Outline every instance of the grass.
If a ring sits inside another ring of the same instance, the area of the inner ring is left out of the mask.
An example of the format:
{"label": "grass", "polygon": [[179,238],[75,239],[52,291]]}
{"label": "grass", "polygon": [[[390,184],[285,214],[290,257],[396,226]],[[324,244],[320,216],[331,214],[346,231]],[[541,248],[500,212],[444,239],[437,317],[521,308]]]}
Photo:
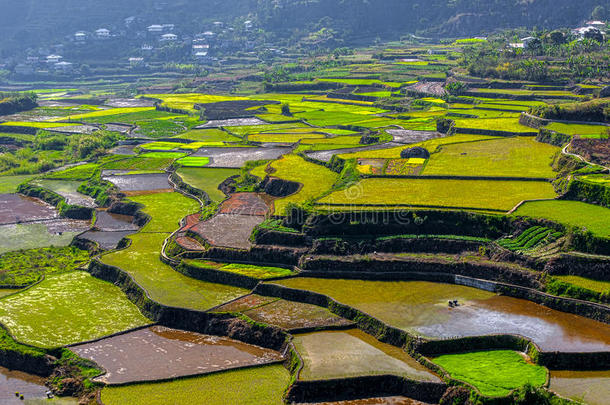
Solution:
{"label": "grass", "polygon": [[284,277],[290,276],[296,274],[292,270],[284,268],[273,267],[241,264],[220,264],[212,262],[203,262],[195,260],[187,260],[185,264],[203,268],[212,268],[228,272],[242,275],[258,279],[266,279]]}
{"label": "grass", "polygon": [[163,170],[172,164],[175,158],[161,157],[156,158],[148,157],[134,157],[121,160],[112,161],[103,165],[102,169],[113,170],[154,170],[158,171]]}
{"label": "grass", "polygon": [[210,160],[208,157],[186,156],[188,157],[184,157],[177,160],[177,163],[184,167],[203,167],[209,164]]}
{"label": "grass", "polygon": [[89,261],[89,254],[85,251],[72,247],[50,247],[46,248],[23,250],[6,253],[0,256],[0,285],[25,286],[33,283],[39,280],[44,275],[74,270]]}
{"label": "grass", "polygon": [[[275,208],[275,213],[280,215],[284,213],[286,206],[291,203],[300,204],[317,197],[331,189],[338,177],[336,173],[322,166],[311,163],[296,155],[285,155],[280,159],[271,163],[269,166],[275,170],[272,175],[290,181],[301,183],[302,187],[297,193],[287,197],[275,200],[274,204]],[[264,166],[259,166],[250,173],[262,178],[265,178]]]}
{"label": "grass", "polygon": [[593,291],[610,295],[610,281],[606,281],[596,280],[578,276],[568,275],[561,276],[553,276],[563,282],[571,284]]}
{"label": "grass", "polygon": [[444,368],[452,377],[470,384],[478,389],[484,396],[506,396],[514,389],[530,384],[534,386],[541,386],[546,383],[548,372],[544,367],[528,363],[520,353],[508,350],[488,351],[445,355],[434,358],[433,362]]}
{"label": "grass", "polygon": [[210,198],[213,202],[219,202],[225,199],[226,197],[224,193],[217,188],[223,181],[232,176],[239,175],[240,171],[237,169],[211,168],[200,168],[182,167],[177,170],[177,174],[182,178],[184,182],[207,193]]}
{"label": "grass", "polygon": [[176,192],[169,193],[156,193],[130,197],[130,200],[144,205],[143,212],[151,216],[151,220],[140,230],[143,232],[172,232],[179,228],[179,222],[188,215],[199,211],[200,207],[199,203],[195,200]]}
{"label": "grass", "polygon": [[151,322],[141,314],[135,305],[131,303],[118,287],[93,277],[85,272],[76,271],[47,277],[43,282],[31,288],[0,300],[0,320],[20,342],[41,347],[54,347],[94,339],[146,324]]}
{"label": "grass", "polygon": [[439,147],[445,145],[462,143],[467,142],[475,142],[493,139],[498,139],[497,137],[482,135],[458,134],[455,135],[441,138],[437,138],[417,143],[407,146],[402,146],[391,148],[359,152],[337,155],[343,159],[358,158],[400,158],[400,154],[405,148],[419,146],[424,148],[431,152],[435,151]]}
{"label": "grass", "polygon": [[120,115],[124,114],[139,113],[149,111],[155,111],[155,107],[135,107],[131,108],[117,108],[101,110],[91,112],[83,114],[79,114],[58,118],[54,121],[61,120],[86,120],[92,118],[96,118],[110,116]]}
{"label": "grass", "polygon": [[358,329],[346,331],[332,331],[311,333],[295,336],[293,341],[298,352],[303,357],[304,367],[299,375],[301,380],[318,380],[375,375],[399,375],[410,379],[422,381],[437,381],[436,377],[401,349],[378,341],[374,338]]}
{"label": "grass", "polygon": [[554,122],[544,127],[547,129],[570,135],[592,136],[596,136],[607,135],[610,127],[606,126],[598,125],[574,124],[567,124]]}
{"label": "grass", "polygon": [[586,203],[575,201],[552,200],[550,201],[543,201],[527,202],[516,210],[513,215],[547,219],[564,224],[587,230],[598,236],[610,238],[610,209]]}
{"label": "grass", "polygon": [[0,176],[0,194],[15,193],[18,185],[31,179],[34,175],[16,175],[14,176]]}
{"label": "grass", "polygon": [[345,190],[335,192],[319,200],[319,204],[362,205],[372,204],[381,205],[428,206],[450,208],[466,208],[480,210],[491,210],[508,211],[523,200],[547,198],[555,198],[555,193],[551,183],[545,182],[522,181],[464,180],[418,179],[398,179],[370,178],[362,180],[355,185]]}
{"label": "grass", "polygon": [[177,152],[147,152],[149,153],[144,153],[140,155],[138,155],[142,158],[163,159],[169,160],[170,159],[176,159],[181,158],[186,156],[186,154],[185,153]]}
{"label": "grass", "polygon": [[477,142],[456,144],[443,146],[439,152],[432,154],[423,172],[424,175],[449,175],[480,176],[519,177],[554,178],[556,173],[552,169],[551,164],[555,154],[561,149],[545,143],[538,142],[532,138],[526,137],[515,137]]}
{"label": "grass", "polygon": [[171,267],[160,261],[159,255],[164,240],[169,237],[169,233],[140,233],[128,237],[132,240],[131,246],[127,249],[102,256],[103,262],[120,268],[130,274],[148,293],[153,300],[165,305],[200,310],[206,310],[246,294],[249,290],[201,281],[180,274]]}
{"label": "grass", "polygon": [[46,179],[67,180],[86,180],[94,176],[99,167],[99,165],[92,163],[88,163],[64,169],[66,170],[49,173],[44,176]]}
{"label": "grass", "polygon": [[[67,126],[74,126],[79,124],[73,123],[65,123],[43,122],[29,121],[25,122],[19,121],[20,122],[10,121],[0,123],[0,126],[13,126],[28,127],[41,129],[46,128],[55,128]],[[62,119],[64,118],[59,118]]]}
{"label": "grass", "polygon": [[610,187],[610,175],[606,174],[592,174],[594,175],[579,176],[578,179],[579,180],[584,182],[589,183],[606,186],[606,187]]}
{"label": "grass", "polygon": [[282,398],[284,391],[290,383],[290,374],[282,365],[271,365],[217,373],[204,376],[150,384],[137,384],[124,386],[106,387],[102,390],[102,401],[107,405],[165,405],[169,403],[178,404],[197,403],[209,405],[226,405],[230,404],[257,405],[261,404],[270,405],[280,405],[284,403]]}
{"label": "grass", "polygon": [[488,119],[473,118],[455,119],[455,128],[481,129],[495,131],[499,131],[512,132],[517,134],[520,133],[526,133],[537,132],[533,129],[519,124],[518,113],[517,116],[513,118],[486,118]]}
{"label": "grass", "polygon": [[300,134],[254,134],[248,136],[248,141],[254,142],[269,143],[295,143],[305,139],[310,140],[324,139],[326,137],[322,134],[310,133],[302,133]]}
{"label": "grass", "polygon": [[246,98],[240,97],[223,96],[215,95],[208,95],[196,93],[192,93],[188,94],[147,94],[146,97],[162,100],[162,105],[170,108],[186,110],[194,113],[198,113],[198,111],[194,109],[194,104],[203,103],[210,103],[237,100],[246,100]]}

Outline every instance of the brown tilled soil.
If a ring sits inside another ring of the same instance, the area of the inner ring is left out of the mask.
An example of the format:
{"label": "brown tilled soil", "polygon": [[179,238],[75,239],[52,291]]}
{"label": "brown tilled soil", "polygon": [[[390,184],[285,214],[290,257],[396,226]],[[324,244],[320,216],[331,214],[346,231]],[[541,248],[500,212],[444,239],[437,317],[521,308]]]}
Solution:
{"label": "brown tilled soil", "polygon": [[296,405],[430,405],[425,403],[405,397],[399,397],[396,396],[392,397],[385,397],[362,399],[341,401],[331,402],[325,402],[313,404],[306,404],[302,403]]}
{"label": "brown tilled soil", "polygon": [[444,83],[440,82],[419,82],[407,87],[407,90],[410,90],[435,96],[439,97],[445,95]]}
{"label": "brown tilled soil", "polygon": [[58,218],[58,214],[53,206],[38,199],[15,194],[0,194],[0,225],[24,222],[28,222]]}
{"label": "brown tilled soil", "polygon": [[244,343],[228,338],[201,334],[156,326],[105,339],[97,342],[76,346],[70,349],[80,356],[94,361],[108,372],[96,379],[109,384],[117,384],[135,381],[147,381],[208,373],[240,367],[263,364],[282,360],[281,354],[275,351]]}
{"label": "brown tilled soil", "polygon": [[104,176],[104,180],[109,181],[118,187],[120,191],[134,192],[153,190],[166,190],[172,188],[168,180],[168,175],[164,173],[158,174],[148,174],[126,175],[116,175]]}
{"label": "brown tilled soil", "polygon": [[263,222],[264,216],[246,215],[219,214],[204,222],[201,222],[191,228],[193,231],[202,237],[214,246],[246,249],[250,248],[251,244],[249,238],[255,226]]}
{"label": "brown tilled soil", "polygon": [[254,193],[237,193],[232,195],[229,199],[222,203],[219,212],[221,214],[249,215],[262,216],[266,215],[269,209],[269,207],[265,200],[258,194]]}
{"label": "brown tilled soil", "polygon": [[576,138],[572,140],[570,151],[572,152],[581,155],[587,160],[605,166],[610,166],[610,139],[586,139]]}

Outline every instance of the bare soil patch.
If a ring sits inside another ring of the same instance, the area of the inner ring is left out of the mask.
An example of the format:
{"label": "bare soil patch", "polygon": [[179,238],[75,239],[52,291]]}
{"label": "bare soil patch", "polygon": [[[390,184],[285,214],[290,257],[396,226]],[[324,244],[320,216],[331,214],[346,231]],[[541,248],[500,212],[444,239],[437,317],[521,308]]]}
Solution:
{"label": "bare soil patch", "polygon": [[53,219],[58,218],[58,214],[53,206],[38,199],[15,194],[0,194],[0,225]]}
{"label": "bare soil patch", "polygon": [[266,364],[282,360],[281,354],[277,352],[223,337],[205,335],[157,326],[147,328],[95,342],[74,347],[71,350],[83,357],[93,360],[108,372],[96,380],[111,384],[173,378],[181,376],[195,375],[253,365]]}
{"label": "bare soil patch", "polygon": [[169,182],[167,174],[161,173],[163,174],[149,174],[127,175],[114,175],[104,176],[104,179],[109,181],[117,186],[120,191],[138,191],[161,190],[167,190],[172,188]]}
{"label": "bare soil patch", "polygon": [[274,160],[287,153],[291,152],[291,148],[274,147],[264,148],[252,148],[245,147],[241,148],[204,148],[200,149],[190,156],[203,157],[210,157],[210,162],[207,167],[241,168],[247,161],[262,160]]}
{"label": "bare soil patch", "polygon": [[269,207],[265,201],[256,193],[238,193],[232,195],[229,199],[222,203],[219,213],[223,214],[246,215],[264,216],[269,211]]}
{"label": "bare soil patch", "polygon": [[219,214],[204,222],[199,223],[191,228],[193,231],[202,237],[214,246],[248,249],[251,245],[249,238],[255,226],[263,222],[264,217],[251,215],[241,215]]}

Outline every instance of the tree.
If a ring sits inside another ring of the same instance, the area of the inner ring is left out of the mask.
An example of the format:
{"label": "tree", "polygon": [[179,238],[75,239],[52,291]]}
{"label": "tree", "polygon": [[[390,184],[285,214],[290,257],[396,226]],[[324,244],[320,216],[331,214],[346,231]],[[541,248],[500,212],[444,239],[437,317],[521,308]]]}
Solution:
{"label": "tree", "polygon": [[602,21],[606,19],[607,14],[606,10],[603,6],[599,5],[595,7],[591,14],[591,18],[595,20],[599,20]]}

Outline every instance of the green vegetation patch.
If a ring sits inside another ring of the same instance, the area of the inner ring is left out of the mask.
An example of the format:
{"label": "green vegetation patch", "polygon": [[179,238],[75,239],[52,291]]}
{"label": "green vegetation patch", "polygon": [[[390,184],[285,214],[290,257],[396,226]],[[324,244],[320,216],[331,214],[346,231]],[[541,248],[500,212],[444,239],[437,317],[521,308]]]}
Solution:
{"label": "green vegetation patch", "polygon": [[209,164],[210,160],[208,157],[187,156],[187,157],[182,158],[177,160],[177,163],[185,167],[203,167]]}
{"label": "green vegetation patch", "polygon": [[555,276],[553,277],[563,282],[567,283],[586,289],[604,294],[610,296],[610,281],[604,281],[596,280],[578,276],[570,275],[564,275],[562,276]]}
{"label": "green vegetation patch", "polygon": [[99,165],[92,163],[88,163],[68,168],[60,171],[49,173],[44,176],[46,179],[63,180],[86,180],[94,176],[99,167]]}
{"label": "green vegetation patch", "polygon": [[116,286],[93,277],[85,272],[76,271],[57,275],[48,276],[39,284],[27,290],[0,300],[0,320],[11,332],[16,339],[24,343],[44,347],[55,347],[93,339],[150,323],[139,311]]}
{"label": "green vegetation patch", "polygon": [[178,135],[177,137],[183,139],[187,139],[200,142],[240,142],[243,140],[220,129],[205,129],[203,130],[191,130]]}
{"label": "green vegetation patch", "polygon": [[597,137],[604,135],[609,135],[610,127],[606,126],[599,125],[571,124],[559,123],[554,122],[544,127],[547,129],[566,134],[571,135],[578,135],[588,137],[592,136]]}
{"label": "green vegetation patch", "polygon": [[50,247],[37,249],[15,251],[0,255],[0,285],[22,286],[31,284],[37,281],[44,275],[75,270],[90,260],[88,252],[72,247]]}
{"label": "green vegetation patch", "polygon": [[169,193],[156,193],[130,197],[130,200],[144,205],[144,212],[152,217],[150,221],[142,228],[141,232],[172,232],[179,228],[179,222],[188,215],[199,211],[200,207],[199,203],[195,200],[187,197],[180,193],[174,192]]}
{"label": "green vegetation patch", "polygon": [[514,238],[505,238],[498,241],[498,244],[503,247],[512,251],[521,252],[525,252],[529,250],[534,249],[540,244],[549,243],[554,241],[562,235],[562,232],[557,232],[545,227],[539,226],[535,226],[529,228]]}
{"label": "green vegetation patch", "polygon": [[27,181],[33,177],[32,175],[17,175],[13,176],[0,176],[0,194],[15,193],[18,185]]}
{"label": "green vegetation patch", "polygon": [[144,153],[140,155],[140,157],[145,158],[154,158],[173,159],[177,159],[186,156],[186,154],[185,153],[177,152],[147,152],[149,153]]}
{"label": "green vegetation patch", "polygon": [[32,249],[50,246],[68,246],[76,235],[86,230],[82,228],[72,231],[50,232],[47,224],[41,223],[27,223],[25,224],[13,224],[0,226],[0,254],[21,249]]}
{"label": "green vegetation patch", "polygon": [[538,201],[528,202],[519,207],[513,214],[515,216],[522,216],[547,219],[567,225],[585,229],[598,236],[610,238],[610,209],[577,201],[554,200],[548,201]]}
{"label": "green vegetation patch", "polygon": [[224,285],[200,281],[183,275],[164,263],[160,261],[160,253],[164,240],[171,234],[167,233],[139,233],[128,237],[132,240],[131,246],[127,249],[102,256],[101,260],[105,263],[121,268],[132,276],[136,282],[144,288],[153,300],[165,305],[188,308],[198,310],[206,310],[239,297],[247,294],[249,290]]}
{"label": "green vegetation patch", "polygon": [[[301,203],[318,197],[325,192],[331,189],[338,177],[336,173],[322,166],[308,162],[299,156],[295,155],[285,155],[280,159],[271,163],[269,166],[273,169],[273,176],[287,180],[300,183],[303,185],[299,192],[287,197],[275,200],[274,205],[276,214],[282,215],[289,203]],[[263,179],[266,175],[264,166],[259,166],[250,173]]]}
{"label": "green vegetation patch", "polygon": [[554,157],[560,148],[544,143],[538,142],[532,138],[524,137],[516,137],[476,142],[464,143],[442,146],[440,152],[432,154],[423,172],[424,175],[445,175],[519,177],[552,178],[556,175],[551,166]]}
{"label": "green vegetation patch", "polygon": [[452,377],[470,384],[478,389],[484,396],[507,396],[512,390],[528,384],[535,386],[542,386],[546,383],[548,372],[544,367],[532,364],[525,359],[523,354],[508,350],[490,351],[445,355],[434,358],[433,362],[444,368]]}
{"label": "green vegetation patch", "polygon": [[185,263],[192,266],[204,268],[211,268],[259,279],[266,279],[284,277],[290,276],[295,274],[295,272],[289,269],[283,268],[273,267],[242,264],[223,264],[219,265],[213,262],[202,262],[195,260],[186,260]]}
{"label": "green vegetation patch", "polygon": [[451,208],[469,208],[479,210],[491,210],[508,211],[524,200],[547,198],[555,198],[555,192],[550,182],[522,181],[464,180],[426,179],[401,179],[367,178],[345,190],[337,191],[317,201],[321,204],[358,205],[374,204],[379,205],[421,206]]}
{"label": "green vegetation patch", "polygon": [[135,157],[112,161],[104,164],[102,169],[113,170],[154,170],[159,171],[165,169],[173,163],[174,159],[164,155],[160,157]]}
{"label": "green vegetation patch", "polygon": [[455,119],[455,128],[481,129],[495,131],[501,131],[517,133],[526,133],[537,132],[533,129],[519,124],[518,114],[513,118],[492,118],[482,119],[478,118],[474,119],[473,118]]}
{"label": "green vegetation patch", "polygon": [[101,395],[103,403],[107,405],[168,405],[168,400],[176,404],[184,404],[193,403],[194,397],[199,404],[214,405],[240,404],[247,405],[280,405],[284,404],[282,396],[290,381],[290,373],[281,365],[272,365],[217,373],[201,377],[182,379],[159,383],[109,387],[104,388]]}
{"label": "green vegetation patch", "polygon": [[177,174],[188,184],[205,192],[213,202],[219,202],[225,199],[226,195],[221,191],[218,188],[221,183],[228,178],[240,174],[239,169],[213,168],[194,168],[182,167],[177,170]]}

